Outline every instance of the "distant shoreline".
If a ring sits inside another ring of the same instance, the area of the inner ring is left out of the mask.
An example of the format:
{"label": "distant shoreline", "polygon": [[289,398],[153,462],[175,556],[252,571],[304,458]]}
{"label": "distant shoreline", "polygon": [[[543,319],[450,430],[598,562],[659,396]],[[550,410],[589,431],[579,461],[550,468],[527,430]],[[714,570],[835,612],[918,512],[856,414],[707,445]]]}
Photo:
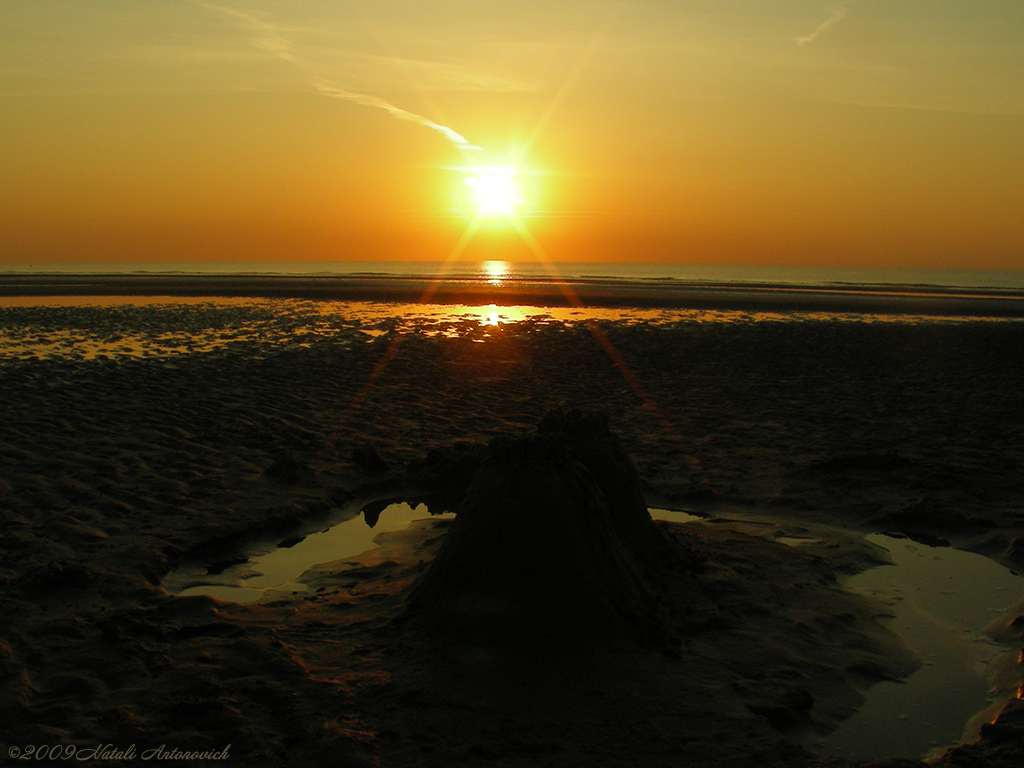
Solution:
{"label": "distant shoreline", "polygon": [[408,303],[719,309],[761,311],[825,311],[1011,318],[1024,318],[1024,290],[895,284],[844,284],[808,286],[783,283],[718,282],[671,279],[577,278],[565,280],[537,277],[505,279],[491,283],[477,277],[454,276],[441,279],[411,276],[367,275],[165,274],[108,274],[39,273],[33,274],[0,274],[0,296],[82,296],[141,295],[282,298]]}

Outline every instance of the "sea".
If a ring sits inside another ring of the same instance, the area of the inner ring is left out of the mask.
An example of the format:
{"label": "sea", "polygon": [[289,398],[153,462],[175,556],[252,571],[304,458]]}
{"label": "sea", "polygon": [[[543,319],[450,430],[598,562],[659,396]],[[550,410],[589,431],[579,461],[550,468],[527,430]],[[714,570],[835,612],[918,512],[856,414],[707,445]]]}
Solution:
{"label": "sea", "polygon": [[373,261],[303,262],[299,261],[243,262],[48,263],[0,266],[0,275],[88,274],[97,275],[190,275],[333,276],[432,279],[436,278],[463,279],[543,280],[552,279],[579,280],[604,279],[627,282],[674,281],[715,285],[770,285],[812,287],[901,287],[955,289],[989,292],[1024,292],[1024,270],[919,269],[815,266],[729,265],[686,263],[507,262],[494,260],[481,262]]}
{"label": "sea", "polygon": [[0,360],[29,357],[86,359],[178,355],[245,345],[306,345],[358,325],[358,336],[395,331],[455,335],[522,323],[606,321],[620,323],[853,321],[858,322],[1024,322],[1024,270],[883,269],[823,267],[608,263],[516,263],[494,260],[481,262],[343,262],[55,264],[0,268]]}

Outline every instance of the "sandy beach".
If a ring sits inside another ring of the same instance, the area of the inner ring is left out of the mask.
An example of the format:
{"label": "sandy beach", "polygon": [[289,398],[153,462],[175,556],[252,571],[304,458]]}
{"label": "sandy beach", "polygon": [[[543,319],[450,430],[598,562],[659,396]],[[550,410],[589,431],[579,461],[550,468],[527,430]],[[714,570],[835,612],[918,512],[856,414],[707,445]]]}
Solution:
{"label": "sandy beach", "polygon": [[372,301],[398,303],[432,301],[449,304],[475,305],[480,304],[557,306],[576,303],[588,307],[650,307],[801,312],[865,312],[949,316],[1024,317],[1024,293],[1018,288],[973,288],[930,285],[836,284],[830,286],[759,282],[733,282],[666,279],[629,279],[593,276],[566,279],[554,270],[548,276],[511,280],[481,280],[477,276],[451,275],[438,278],[407,275],[360,274],[336,275],[140,273],[136,274],[10,273],[0,276],[0,296],[83,296],[104,295],[299,298],[341,301]]}
{"label": "sandy beach", "polygon": [[[929,316],[930,298],[853,301],[815,294],[796,315],[791,299],[743,293],[745,305],[719,304],[666,311],[658,299],[622,316],[525,312],[440,310],[403,317],[384,304],[275,298],[258,289],[253,299],[65,303],[27,299],[0,304],[0,592],[6,617],[0,635],[4,748],[99,748],[210,753],[169,763],[261,765],[838,766],[852,762],[815,755],[800,744],[804,733],[832,728],[855,711],[869,682],[908,675],[921,661],[881,619],[885,607],[842,588],[845,577],[886,560],[861,534],[888,530],[979,552],[1013,569],[1024,565],[1024,324],[1012,318],[1017,298],[970,298],[994,310],[966,317],[967,302]],[[248,543],[331,522],[332,511],[353,500],[413,499],[449,488],[436,452],[532,433],[548,411],[573,408],[602,412],[637,469],[648,505],[698,513],[703,523],[656,525],[668,540],[699,554],[702,567],[665,588],[687,605],[684,627],[670,651],[626,642],[596,647],[552,644],[542,653],[473,655],[436,642],[396,619],[454,523],[432,520],[380,538],[381,548],[307,573],[310,592],[247,605],[167,594],[162,581],[175,567],[236,557]],[[1024,752],[1024,718],[1015,700],[998,722],[937,760],[947,766],[1018,766]],[[1023,606],[1002,619],[1000,642],[1021,645]],[[776,540],[784,534],[813,540],[797,548]]]}

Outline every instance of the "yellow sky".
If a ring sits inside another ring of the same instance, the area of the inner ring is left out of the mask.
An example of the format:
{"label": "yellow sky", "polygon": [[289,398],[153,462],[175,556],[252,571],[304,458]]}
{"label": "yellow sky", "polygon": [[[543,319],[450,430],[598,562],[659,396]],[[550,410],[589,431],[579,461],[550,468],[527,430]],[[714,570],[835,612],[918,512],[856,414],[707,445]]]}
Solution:
{"label": "yellow sky", "polygon": [[[296,0],[62,0],[0,1],[0,265],[100,262],[446,259],[470,225],[476,232],[461,257],[523,259],[541,250],[552,260],[1024,269],[1024,4],[1017,0],[850,0],[846,2],[711,0],[461,2]],[[497,215],[478,223],[465,168],[497,163],[518,169],[514,224]]]}

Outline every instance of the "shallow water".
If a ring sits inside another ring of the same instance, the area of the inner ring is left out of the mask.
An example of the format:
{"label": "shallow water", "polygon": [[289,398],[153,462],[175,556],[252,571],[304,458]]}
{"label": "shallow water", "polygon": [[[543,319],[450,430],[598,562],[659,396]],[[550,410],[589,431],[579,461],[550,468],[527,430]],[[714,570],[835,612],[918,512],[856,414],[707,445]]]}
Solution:
{"label": "shallow water", "polygon": [[430,515],[425,505],[413,507],[404,502],[388,505],[371,529],[361,513],[323,530],[285,541],[287,546],[278,546],[252,557],[248,561],[227,567],[220,574],[208,574],[205,567],[193,565],[170,574],[164,583],[168,591],[179,596],[204,595],[231,602],[250,603],[277,594],[307,591],[307,585],[294,581],[312,566],[356,556],[375,547],[375,538],[382,533],[401,530],[417,519],[447,519],[454,515]]}
{"label": "shallow water", "polygon": [[[204,595],[231,602],[250,603],[275,594],[306,591],[308,586],[295,580],[309,569],[317,565],[358,555],[375,547],[375,539],[381,533],[402,530],[415,520],[452,518],[452,514],[430,515],[425,505],[412,506],[403,502],[387,505],[372,528],[361,513],[323,530],[293,539],[287,539],[280,545],[255,554],[244,562],[229,566],[218,574],[209,574],[206,567],[193,564],[168,575],[164,583],[169,592],[181,596]],[[702,518],[683,512],[651,508],[652,518],[681,522],[692,522]]]}
{"label": "shallow water", "polygon": [[[989,669],[997,657],[1009,651],[982,634],[986,625],[1024,597],[1024,578],[985,557],[947,547],[932,547],[904,538],[875,534],[865,538],[889,550],[893,564],[872,568],[851,578],[846,587],[881,597],[892,609],[891,627],[922,657],[923,666],[902,681],[876,683],[865,691],[866,701],[858,711],[831,734],[808,745],[821,754],[852,759],[874,759],[892,757],[918,758],[976,735],[967,732],[968,722],[995,701]],[[208,574],[203,566],[191,566],[169,575],[164,584],[169,592],[183,596],[200,594],[231,602],[248,603],[281,594],[307,591],[307,585],[295,580],[315,565],[356,556],[375,547],[375,537],[384,532],[402,530],[415,520],[451,516],[430,516],[425,506],[394,503],[385,508],[372,529],[362,514],[257,554],[216,574]],[[651,508],[652,519],[686,523],[703,519],[685,512]],[[775,536],[768,530],[765,535],[793,547],[813,542],[811,537]]]}
{"label": "shallow water", "polygon": [[688,523],[702,521],[702,517],[681,511],[653,508],[649,508],[649,512],[653,520],[661,520],[679,523]]}
{"label": "shallow water", "polygon": [[983,628],[1024,596],[1024,579],[984,556],[947,547],[932,547],[904,538],[875,534],[865,538],[888,549],[894,565],[874,567],[849,579],[848,588],[879,596],[891,605],[894,616],[890,626],[922,657],[923,666],[901,682],[880,682],[865,691],[866,701],[859,710],[828,737],[811,745],[819,753],[853,759],[918,758],[977,735],[966,731],[970,719],[994,703],[989,670],[996,658],[1007,651],[983,634]]}
{"label": "shallow water", "polygon": [[887,323],[963,322],[977,318],[951,316],[940,319],[923,315],[808,311],[752,311],[723,309],[562,307],[487,304],[478,305],[220,297],[134,296],[0,296],[0,359],[70,359],[79,360],[172,357],[231,349],[257,354],[284,347],[307,347],[321,341],[352,346],[387,333],[466,338],[481,342],[507,333],[550,324],[609,323],[658,326],[808,322]]}

